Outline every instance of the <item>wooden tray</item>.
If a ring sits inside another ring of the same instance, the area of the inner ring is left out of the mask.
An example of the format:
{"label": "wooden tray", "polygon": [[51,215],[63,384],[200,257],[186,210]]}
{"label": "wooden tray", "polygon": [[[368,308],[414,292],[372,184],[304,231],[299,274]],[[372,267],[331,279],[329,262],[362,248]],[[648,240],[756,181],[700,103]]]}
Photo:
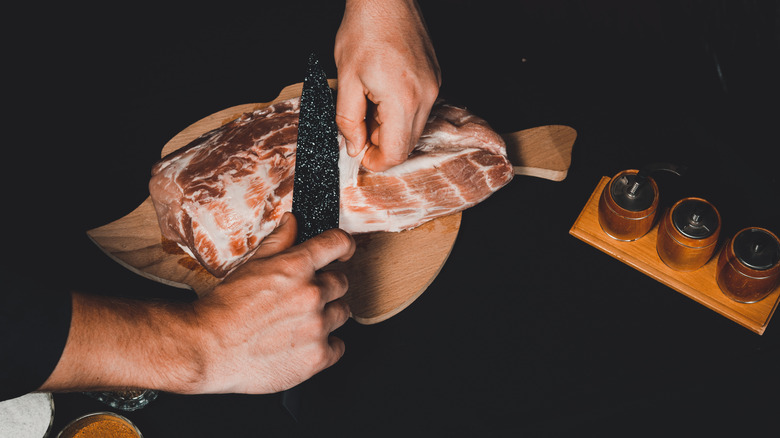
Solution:
{"label": "wooden tray", "polygon": [[[721,291],[716,282],[716,268],[718,256],[723,245],[723,235],[719,248],[707,264],[696,271],[682,272],[671,269],[658,256],[656,248],[657,223],[648,234],[633,242],[622,242],[609,237],[602,229],[598,220],[598,204],[600,195],[611,178],[603,176],[570,230],[570,234],[707,307],[759,334],[763,334],[777,306],[780,295],[780,287],[776,288],[768,297],[756,303],[746,304],[736,302],[726,297]],[[662,217],[662,211],[658,217]]]}

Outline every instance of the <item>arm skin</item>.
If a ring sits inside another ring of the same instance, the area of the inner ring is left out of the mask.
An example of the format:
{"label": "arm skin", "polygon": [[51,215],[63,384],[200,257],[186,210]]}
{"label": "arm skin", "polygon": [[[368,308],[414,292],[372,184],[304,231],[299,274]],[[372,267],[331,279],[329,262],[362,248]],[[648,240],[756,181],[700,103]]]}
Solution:
{"label": "arm skin", "polygon": [[349,259],[355,251],[355,241],[346,233],[336,228],[293,247],[297,227],[294,216],[287,212],[274,233],[266,237],[254,257],[231,274],[210,293],[192,303],[166,303],[126,300],[73,293],[73,313],[69,337],[60,361],[51,375],[39,390],[44,391],[110,390],[124,388],[146,388],[178,393],[272,393],[290,388],[335,363],[344,353],[344,342],[329,334],[345,323],[350,314],[347,304],[341,298],[349,287],[345,275],[336,271],[317,271],[332,261]]}
{"label": "arm skin", "polygon": [[364,148],[368,148],[362,162],[365,167],[374,171],[383,171],[405,161],[422,133],[431,109],[437,97],[441,81],[440,68],[418,5],[414,0],[347,0],[344,16],[336,37],[335,58],[338,71],[337,123],[346,140],[348,154],[356,157]]}

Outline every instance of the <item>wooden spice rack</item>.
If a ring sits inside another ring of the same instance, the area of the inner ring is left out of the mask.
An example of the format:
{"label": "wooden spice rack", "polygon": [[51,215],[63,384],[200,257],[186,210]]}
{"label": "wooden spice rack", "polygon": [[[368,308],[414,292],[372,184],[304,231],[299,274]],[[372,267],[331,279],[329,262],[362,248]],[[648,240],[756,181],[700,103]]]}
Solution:
{"label": "wooden spice rack", "polygon": [[[778,287],[766,298],[756,303],[746,304],[735,302],[724,295],[716,283],[716,268],[718,255],[722,249],[722,244],[730,236],[721,236],[720,247],[706,265],[697,270],[688,272],[677,271],[665,265],[656,252],[656,242],[658,227],[657,223],[646,235],[632,242],[618,241],[608,236],[601,228],[598,218],[598,204],[600,195],[611,178],[603,176],[570,230],[571,235],[600,250],[690,298],[751,330],[759,335],[763,334],[780,300],[780,287]],[[663,213],[659,211],[658,218],[662,217]]]}

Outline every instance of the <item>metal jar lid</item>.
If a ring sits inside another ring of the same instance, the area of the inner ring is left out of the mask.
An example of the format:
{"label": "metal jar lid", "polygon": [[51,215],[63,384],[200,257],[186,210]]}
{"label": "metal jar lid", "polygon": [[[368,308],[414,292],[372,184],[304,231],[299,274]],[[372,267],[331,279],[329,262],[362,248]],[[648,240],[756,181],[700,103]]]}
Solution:
{"label": "metal jar lid", "polygon": [[617,205],[622,208],[629,211],[637,212],[645,210],[651,207],[656,195],[655,190],[646,177],[639,176],[636,174],[625,174],[612,181],[610,191],[612,197]]}
{"label": "metal jar lid", "polygon": [[733,243],[734,253],[739,261],[748,267],[757,270],[767,270],[780,263],[780,244],[776,238],[771,234],[761,229],[755,228],[749,228],[742,231],[735,236]]}
{"label": "metal jar lid", "polygon": [[719,217],[713,206],[707,202],[697,199],[689,199],[678,204],[672,213],[672,221],[676,229],[683,235],[689,238],[696,239],[703,239],[712,235],[717,229],[719,225]]}

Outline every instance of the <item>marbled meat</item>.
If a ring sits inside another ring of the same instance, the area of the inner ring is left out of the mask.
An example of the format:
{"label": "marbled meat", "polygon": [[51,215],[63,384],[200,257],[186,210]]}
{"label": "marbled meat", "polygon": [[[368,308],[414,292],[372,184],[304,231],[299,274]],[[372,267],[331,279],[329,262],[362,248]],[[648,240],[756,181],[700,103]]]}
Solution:
{"label": "marbled meat", "polygon": [[[249,258],[264,237],[273,230],[284,212],[291,211],[299,105],[298,97],[250,113],[205,134],[164,158],[153,167],[149,188],[163,237],[175,242],[216,277],[223,277]],[[438,102],[433,109],[421,138],[407,161],[385,172],[371,172],[359,165],[363,156],[349,157],[340,134],[340,228],[351,233],[407,230],[438,217],[460,211],[481,202],[512,179],[512,167],[507,159],[503,140],[485,121],[464,109]]]}

